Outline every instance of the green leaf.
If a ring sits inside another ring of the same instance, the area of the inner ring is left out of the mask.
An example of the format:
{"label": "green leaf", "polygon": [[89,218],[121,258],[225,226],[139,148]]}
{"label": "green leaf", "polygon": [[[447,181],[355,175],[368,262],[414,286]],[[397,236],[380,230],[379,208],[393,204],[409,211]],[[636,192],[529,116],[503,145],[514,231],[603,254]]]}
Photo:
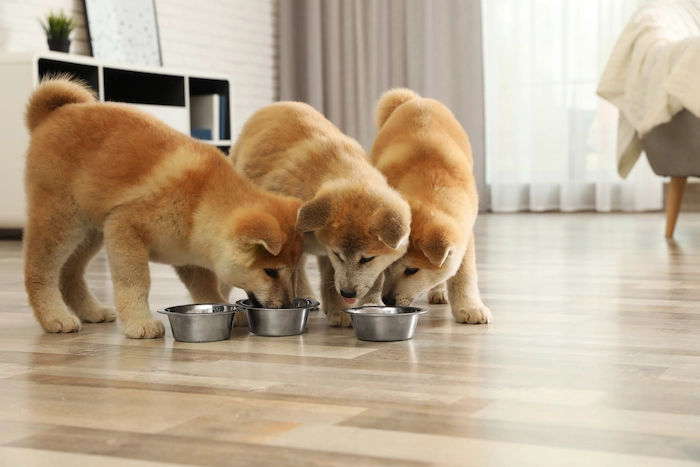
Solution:
{"label": "green leaf", "polygon": [[46,22],[40,20],[40,23],[48,39],[67,39],[76,26],[75,20],[71,17],[66,16],[62,9],[58,14],[52,11],[46,16]]}

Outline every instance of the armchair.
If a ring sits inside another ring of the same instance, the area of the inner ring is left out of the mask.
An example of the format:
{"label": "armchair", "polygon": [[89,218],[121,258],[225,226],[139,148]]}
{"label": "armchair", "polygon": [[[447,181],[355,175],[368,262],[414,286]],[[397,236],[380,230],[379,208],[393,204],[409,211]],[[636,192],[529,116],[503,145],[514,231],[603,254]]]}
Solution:
{"label": "armchair", "polygon": [[666,210],[666,238],[671,238],[674,232],[688,176],[700,176],[700,118],[695,117],[691,112],[684,110],[675,115],[672,120],[664,124],[657,126],[644,136],[641,141],[651,167],[657,175],[671,177]]}

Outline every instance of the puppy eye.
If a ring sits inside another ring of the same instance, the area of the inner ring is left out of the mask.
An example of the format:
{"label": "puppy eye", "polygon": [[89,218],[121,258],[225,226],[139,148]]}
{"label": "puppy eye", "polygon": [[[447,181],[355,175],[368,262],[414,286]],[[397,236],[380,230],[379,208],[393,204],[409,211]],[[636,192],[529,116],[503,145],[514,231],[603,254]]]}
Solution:
{"label": "puppy eye", "polygon": [[337,258],[341,261],[343,261],[339,254],[340,253],[338,253],[334,251],[333,252]]}
{"label": "puppy eye", "polygon": [[362,257],[359,261],[360,264],[363,264],[371,262],[375,257],[370,257],[368,258]]}
{"label": "puppy eye", "polygon": [[407,276],[413,275],[417,273],[420,270],[417,268],[406,268],[405,272],[403,273]]}
{"label": "puppy eye", "polygon": [[277,269],[267,268],[263,270],[265,271],[265,273],[271,278],[275,279],[279,277],[279,273]]}

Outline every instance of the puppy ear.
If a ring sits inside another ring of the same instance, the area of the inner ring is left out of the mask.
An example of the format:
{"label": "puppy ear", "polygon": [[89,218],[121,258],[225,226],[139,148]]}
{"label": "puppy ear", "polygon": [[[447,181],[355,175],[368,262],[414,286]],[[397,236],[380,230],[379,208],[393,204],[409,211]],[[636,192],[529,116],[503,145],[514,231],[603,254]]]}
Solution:
{"label": "puppy ear", "polygon": [[427,237],[418,243],[419,248],[432,264],[440,268],[453,250],[453,243],[451,239],[450,231],[446,228],[442,227],[437,227],[430,232]]}
{"label": "puppy ear", "polygon": [[320,229],[325,226],[333,211],[333,199],[328,195],[321,195],[307,202],[300,207],[297,213],[296,225],[296,229],[301,232],[308,232]]}
{"label": "puppy ear", "polygon": [[408,236],[410,232],[410,212],[402,214],[399,210],[393,209],[388,207],[384,207],[375,212],[372,219],[372,232],[377,235],[378,239],[390,248],[397,249],[400,245]]}
{"label": "puppy ear", "polygon": [[256,212],[249,212],[237,218],[237,226],[235,231],[236,237],[240,243],[246,246],[251,246],[260,245],[273,255],[276,256],[280,253],[283,246],[287,239],[285,234],[281,229],[278,221],[272,216],[266,213]]}

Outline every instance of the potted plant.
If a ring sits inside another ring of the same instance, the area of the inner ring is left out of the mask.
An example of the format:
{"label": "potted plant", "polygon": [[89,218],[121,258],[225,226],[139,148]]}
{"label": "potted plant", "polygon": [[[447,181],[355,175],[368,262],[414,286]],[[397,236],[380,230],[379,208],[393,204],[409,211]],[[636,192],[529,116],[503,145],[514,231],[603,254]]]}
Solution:
{"label": "potted plant", "polygon": [[68,52],[70,45],[69,35],[72,32],[76,25],[74,19],[65,15],[63,11],[61,11],[57,14],[51,11],[47,16],[45,22],[42,21],[41,24],[46,34],[49,47],[49,49],[53,51]]}

